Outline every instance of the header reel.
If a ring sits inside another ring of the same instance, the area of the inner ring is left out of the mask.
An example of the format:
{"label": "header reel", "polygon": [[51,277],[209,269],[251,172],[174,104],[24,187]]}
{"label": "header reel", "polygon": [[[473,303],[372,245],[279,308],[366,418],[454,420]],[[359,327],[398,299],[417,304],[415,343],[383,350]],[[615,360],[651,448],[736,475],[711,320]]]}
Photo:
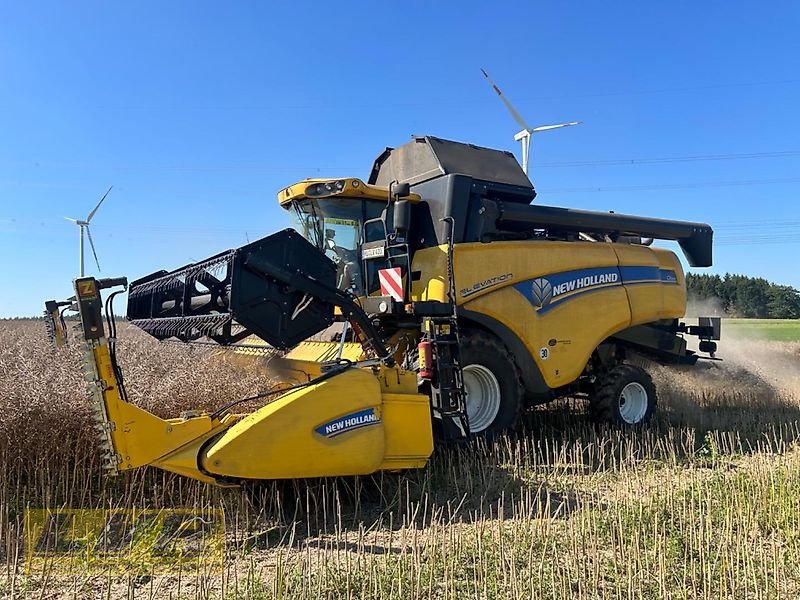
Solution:
{"label": "header reel", "polygon": [[207,337],[222,345],[234,344],[253,334],[280,350],[286,350],[323,330],[334,322],[334,307],[339,307],[343,315],[357,324],[364,337],[363,342],[381,359],[392,360],[382,340],[366,313],[356,304],[352,296],[336,288],[336,265],[323,253],[292,229],[287,229],[236,249],[226,251],[210,258],[169,272],[162,270],[132,282],[129,287],[127,316],[132,323],[158,339],[176,338],[187,343]]}

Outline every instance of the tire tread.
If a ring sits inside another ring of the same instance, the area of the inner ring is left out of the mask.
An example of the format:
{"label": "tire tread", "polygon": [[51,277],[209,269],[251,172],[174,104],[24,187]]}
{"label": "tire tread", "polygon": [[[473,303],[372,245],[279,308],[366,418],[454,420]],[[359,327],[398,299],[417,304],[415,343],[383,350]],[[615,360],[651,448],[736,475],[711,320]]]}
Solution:
{"label": "tire tread", "polygon": [[[521,423],[525,407],[524,396],[524,388],[520,371],[512,354],[501,341],[494,336],[481,330],[473,329],[462,332],[460,336],[460,351],[462,356],[473,351],[478,354],[487,353],[503,357],[504,361],[510,365],[511,373],[495,373],[498,379],[511,377],[514,393],[516,400],[512,415],[508,424],[502,427],[503,430],[515,430]],[[477,434],[490,436],[502,433],[502,431],[495,430],[491,427]],[[467,365],[462,358],[462,367]],[[507,399],[503,398],[501,402],[505,403]]]}
{"label": "tire tread", "polygon": [[[655,387],[649,374],[643,368],[627,363],[623,363],[609,370],[597,385],[595,394],[591,398],[589,405],[590,416],[594,421],[602,423],[611,423],[624,426],[634,426],[642,425],[649,421],[657,405],[657,398]],[[642,379],[638,382],[644,384],[652,401],[652,405],[641,422],[633,425],[624,422],[619,415],[618,408],[618,399],[621,392],[621,381],[636,381]]]}

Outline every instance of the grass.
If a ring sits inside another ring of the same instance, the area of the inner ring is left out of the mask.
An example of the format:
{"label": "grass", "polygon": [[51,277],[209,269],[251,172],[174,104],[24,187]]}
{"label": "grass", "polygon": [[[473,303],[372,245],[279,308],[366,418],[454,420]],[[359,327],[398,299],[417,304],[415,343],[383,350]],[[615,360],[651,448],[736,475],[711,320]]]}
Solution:
{"label": "grass", "polygon": [[800,320],[766,319],[731,319],[723,320],[723,337],[728,332],[738,337],[773,341],[794,342],[800,342]]}
{"label": "grass", "polygon": [[[747,340],[737,345],[723,340],[719,354],[727,360],[681,371],[650,366],[661,393],[661,407],[652,426],[634,432],[595,427],[587,421],[583,405],[567,401],[530,413],[526,431],[493,442],[438,450],[425,469],[404,474],[256,484],[235,491],[212,488],[156,471],[140,470],[110,481],[100,474],[82,383],[73,350],[49,351],[38,323],[0,323],[0,541],[4,568],[0,576],[0,597],[271,598],[795,598],[800,592],[800,449],[800,344]],[[25,576],[21,551],[23,509],[29,507],[222,507],[227,515],[226,564],[224,575],[159,576],[150,574],[63,577],[53,573]],[[135,331],[125,330],[120,342],[120,359],[126,368],[128,389],[137,402],[166,415],[191,407],[210,407],[266,384],[206,349],[157,344]]]}

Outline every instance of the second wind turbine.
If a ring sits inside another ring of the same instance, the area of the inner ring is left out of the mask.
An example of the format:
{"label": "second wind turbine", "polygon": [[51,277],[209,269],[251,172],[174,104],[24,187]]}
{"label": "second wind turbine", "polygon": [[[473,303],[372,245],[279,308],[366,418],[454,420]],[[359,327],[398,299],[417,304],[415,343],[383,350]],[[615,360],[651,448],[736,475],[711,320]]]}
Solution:
{"label": "second wind turbine", "polygon": [[485,70],[481,68],[481,72],[505,105],[513,118],[523,129],[514,136],[514,139],[521,142],[522,148],[522,167],[525,174],[528,175],[528,168],[530,153],[531,136],[535,133],[581,124],[582,121],[569,122],[551,125],[547,125],[531,128],[521,115],[504,95]]}
{"label": "second wind turbine", "polygon": [[112,185],[103,196],[93,210],[90,212],[85,220],[64,217],[65,219],[74,223],[79,226],[79,245],[80,263],[79,276],[83,278],[85,273],[84,264],[84,235],[87,236],[97,267],[99,273],[100,267],[98,259],[91,235],[89,227],[91,221],[97,211],[110,192],[113,187]]}

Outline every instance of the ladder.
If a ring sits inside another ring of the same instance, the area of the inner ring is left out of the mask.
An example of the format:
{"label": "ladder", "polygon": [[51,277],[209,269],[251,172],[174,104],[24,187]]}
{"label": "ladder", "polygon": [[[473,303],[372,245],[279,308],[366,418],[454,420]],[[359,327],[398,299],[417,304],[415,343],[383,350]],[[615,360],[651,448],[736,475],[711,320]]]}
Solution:
{"label": "ladder", "polygon": [[461,367],[459,360],[459,341],[457,321],[454,315],[425,317],[423,321],[423,334],[430,343],[433,356],[434,374],[431,383],[431,395],[434,412],[441,417],[441,436],[447,440],[463,440],[469,438],[469,425],[466,410],[466,398]]}

